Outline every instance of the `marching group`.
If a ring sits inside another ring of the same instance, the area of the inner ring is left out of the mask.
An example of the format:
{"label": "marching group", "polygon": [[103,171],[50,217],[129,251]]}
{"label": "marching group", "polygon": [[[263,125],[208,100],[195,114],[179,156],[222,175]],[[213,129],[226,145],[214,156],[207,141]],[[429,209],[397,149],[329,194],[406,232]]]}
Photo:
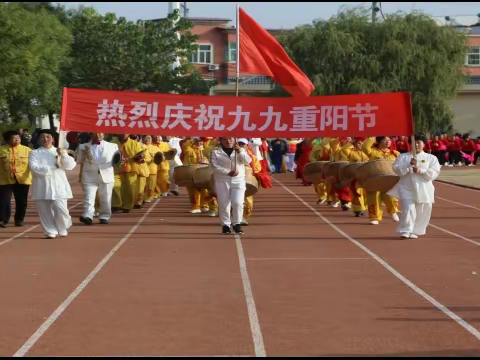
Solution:
{"label": "marching group", "polygon": [[[36,132],[36,146],[24,146],[25,136],[17,131],[7,131],[2,135],[6,144],[0,147],[0,227],[6,227],[10,218],[10,200],[13,194],[16,204],[14,220],[16,226],[22,226],[26,211],[29,187],[32,183],[32,199],[36,202],[41,224],[47,237],[66,236],[72,223],[67,204],[72,194],[65,172],[80,165],[80,180],[83,190],[83,213],[79,220],[86,225],[92,225],[97,215],[101,224],[108,224],[112,213],[119,211],[126,213],[160,197],[180,194],[174,178],[174,168],[183,165],[203,164],[213,167],[214,189],[200,189],[192,185],[186,186],[190,201],[192,214],[208,213],[211,217],[219,216],[223,234],[230,234],[232,229],[237,234],[243,234],[242,226],[247,226],[253,211],[253,196],[245,196],[248,166],[262,188],[272,188],[270,173],[294,172],[304,185],[313,185],[318,198],[317,203],[341,208],[345,211],[352,210],[356,217],[362,217],[367,210],[370,224],[377,225],[383,218],[382,204],[395,222],[399,222],[398,230],[403,238],[415,238],[424,234],[430,218],[434,196],[433,180],[438,176],[442,165],[455,166],[476,164],[480,150],[480,139],[473,140],[468,136],[438,134],[428,140],[421,135],[416,138],[416,157],[412,156],[410,140],[405,137],[349,138],[273,139],[269,141],[260,138],[246,139],[223,138],[142,136],[123,134],[114,136],[97,133],[67,133],[70,151],[54,147],[59,135],[47,129]],[[303,171],[307,163],[319,161],[366,162],[378,159],[394,160],[393,170],[401,178],[398,184],[387,193],[366,191],[354,180],[347,186],[330,181],[310,184]],[[122,154],[120,164],[113,163],[114,156],[118,152]],[[160,160],[155,158],[160,151],[163,155]]]}

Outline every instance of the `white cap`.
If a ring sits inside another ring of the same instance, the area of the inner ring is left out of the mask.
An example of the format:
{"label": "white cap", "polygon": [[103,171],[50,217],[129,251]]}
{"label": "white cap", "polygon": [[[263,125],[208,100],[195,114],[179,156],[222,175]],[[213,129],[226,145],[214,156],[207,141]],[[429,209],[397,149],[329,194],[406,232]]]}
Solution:
{"label": "white cap", "polygon": [[248,144],[249,143],[247,139],[245,138],[237,138],[236,141],[237,143],[241,143],[239,142],[246,144]]}

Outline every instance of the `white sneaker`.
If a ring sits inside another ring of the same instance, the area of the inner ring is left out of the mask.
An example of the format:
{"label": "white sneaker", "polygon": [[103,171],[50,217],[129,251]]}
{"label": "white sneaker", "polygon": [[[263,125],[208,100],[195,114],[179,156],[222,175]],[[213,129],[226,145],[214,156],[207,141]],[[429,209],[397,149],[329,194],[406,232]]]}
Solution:
{"label": "white sneaker", "polygon": [[449,167],[453,167],[455,165],[451,164],[446,165]]}
{"label": "white sneaker", "polygon": [[408,233],[402,233],[401,236],[402,239],[406,239],[410,238],[410,234]]}
{"label": "white sneaker", "polygon": [[370,223],[372,225],[378,225],[379,223],[379,221],[375,220],[371,220]]}
{"label": "white sneaker", "polygon": [[464,165],[460,162],[456,164],[458,165],[456,166],[460,166]]}
{"label": "white sneaker", "polygon": [[149,200],[144,200],[145,203],[150,203],[153,201]]}
{"label": "white sneaker", "polygon": [[411,235],[410,233],[410,239],[418,239],[418,236],[412,233]]}
{"label": "white sneaker", "polygon": [[169,193],[163,193],[162,192],[161,197],[165,197],[169,196]]}
{"label": "white sneaker", "polygon": [[68,236],[68,232],[64,232],[66,233],[59,233],[59,236],[64,237]]}
{"label": "white sneaker", "polygon": [[207,213],[210,211],[207,209],[203,208],[199,211],[201,211],[201,213]]}
{"label": "white sneaker", "polygon": [[392,215],[392,218],[394,222],[399,222],[399,220],[400,220],[398,215],[396,213]]}
{"label": "white sneaker", "polygon": [[46,238],[51,239],[55,239],[56,237],[56,235],[54,234],[46,234]]}
{"label": "white sneaker", "polygon": [[190,213],[193,214],[200,214],[201,212],[201,210],[199,209],[194,209],[196,210],[191,210]]}
{"label": "white sneaker", "polygon": [[472,164],[467,165],[470,167],[474,165]]}
{"label": "white sneaker", "polygon": [[340,203],[341,202],[338,202],[334,203],[330,206],[334,208],[338,208],[338,207]]}
{"label": "white sneaker", "polygon": [[319,205],[321,205],[325,203],[327,201],[324,199],[320,200],[318,200],[317,203]]}
{"label": "white sneaker", "polygon": [[153,199],[155,200],[159,198],[159,196],[154,196]]}
{"label": "white sneaker", "polygon": [[215,212],[209,212],[208,216],[212,217],[216,217],[219,215]]}

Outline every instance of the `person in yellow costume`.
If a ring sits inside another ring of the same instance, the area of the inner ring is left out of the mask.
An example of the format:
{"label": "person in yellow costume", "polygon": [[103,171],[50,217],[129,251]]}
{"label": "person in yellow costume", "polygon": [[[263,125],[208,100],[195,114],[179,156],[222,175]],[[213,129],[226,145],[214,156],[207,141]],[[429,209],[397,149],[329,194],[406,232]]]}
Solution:
{"label": "person in yellow costume", "polygon": [[[325,187],[327,195],[327,205],[333,207],[339,207],[340,202],[336,194],[333,190],[333,184],[331,180],[325,181]],[[329,156],[329,161],[334,161],[334,154],[337,149],[338,145],[333,139],[329,138],[324,138],[321,143],[323,147]],[[334,147],[336,148],[332,148],[332,144]]]}
{"label": "person in yellow costume", "polygon": [[133,208],[136,209],[141,209],[143,206],[144,200],[147,181],[149,177],[150,173],[149,168],[149,164],[153,162],[153,159],[148,150],[148,146],[141,142],[136,140],[143,150],[145,150],[143,157],[143,161],[138,164],[138,174],[137,178],[135,196],[136,200]]}
{"label": "person in yellow costume", "polygon": [[133,158],[136,154],[143,150],[143,146],[135,140],[131,139],[128,134],[122,134],[117,136],[117,139],[112,142],[117,144],[122,154],[122,163],[119,167],[115,169],[115,182],[112,197],[112,206],[113,210],[117,210],[121,208],[124,213],[128,213],[133,208],[136,198],[136,194],[138,175],[140,171],[139,165],[146,160],[145,158],[134,161]]}
{"label": "person in yellow costume", "polygon": [[[195,137],[192,141],[190,146],[184,144],[182,147],[182,151],[184,155],[183,160],[183,165],[208,164],[208,159],[204,156],[203,149],[203,141],[199,137]],[[208,191],[205,189],[200,191],[195,188],[191,186],[186,186],[192,207],[191,213],[196,214],[209,211],[208,200]]]}
{"label": "person in yellow costume", "polygon": [[6,131],[2,134],[6,145],[0,146],[0,228],[5,228],[9,222],[11,215],[11,208],[10,203],[13,192],[15,200],[16,208],[14,218],[15,226],[19,227],[23,226],[27,208],[29,187],[32,183],[32,175],[29,166],[29,157],[31,150],[29,147],[21,145],[21,135],[16,131]]}
{"label": "person in yellow costume", "polygon": [[151,203],[154,198],[155,194],[155,189],[157,185],[157,176],[158,166],[154,163],[153,159],[155,155],[160,149],[152,143],[152,136],[146,134],[143,138],[143,142],[146,146],[151,159],[147,162],[149,170],[149,176],[147,180],[145,193],[144,196],[144,203]]}
{"label": "person in yellow costume", "polygon": [[[365,138],[355,137],[352,142],[348,142],[343,145],[341,154],[340,161],[347,161],[351,163],[365,162],[369,161],[369,157],[363,152],[362,147],[363,142]],[[356,180],[353,180],[350,185],[350,189],[352,202],[352,209],[356,217],[364,216],[364,211],[367,210],[367,203],[364,189],[360,187]]]}
{"label": "person in yellow costume", "polygon": [[[390,214],[395,222],[399,222],[398,211],[398,200],[391,196],[385,193],[367,191],[367,197],[368,211],[371,225],[378,225],[381,220],[383,215],[382,202],[384,203],[388,214]],[[388,136],[379,136],[375,138],[369,136],[363,144],[362,147],[363,152],[369,157],[369,161],[380,160],[378,159],[391,160],[395,160],[399,153],[399,152],[390,150],[391,140]],[[377,147],[373,147],[376,142]]]}
{"label": "person in yellow costume", "polygon": [[[328,149],[324,147],[323,140],[318,138],[314,145],[310,154],[309,160],[310,162],[323,161],[329,161],[330,155]],[[314,185],[314,189],[318,197],[317,204],[321,205],[327,201],[327,191],[325,182],[321,182]]]}
{"label": "person in yellow costume", "polygon": [[[170,183],[169,170],[170,172],[170,164],[168,160],[164,159],[158,167],[156,189],[155,195],[164,197],[169,195]],[[162,141],[162,137],[158,136],[154,136],[153,139],[158,152],[159,151],[165,153],[172,150],[166,141]]]}
{"label": "person in yellow costume", "polygon": [[[217,198],[213,195],[207,190],[205,200],[208,201],[209,212],[209,216],[214,217],[218,216],[218,203]],[[206,138],[207,140],[206,145],[204,145],[204,149],[203,152],[204,156],[208,159],[208,162],[210,162],[210,158],[212,151],[220,145],[218,138]]]}

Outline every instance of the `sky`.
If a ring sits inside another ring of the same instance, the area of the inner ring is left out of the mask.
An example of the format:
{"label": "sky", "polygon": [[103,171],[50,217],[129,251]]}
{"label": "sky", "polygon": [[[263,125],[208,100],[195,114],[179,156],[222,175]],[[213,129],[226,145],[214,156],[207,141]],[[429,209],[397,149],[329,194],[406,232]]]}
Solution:
{"label": "sky", "polygon": [[[266,28],[287,29],[304,24],[309,24],[316,19],[327,19],[336,14],[342,6],[354,7],[363,5],[369,8],[372,2],[245,2],[237,3],[262,26]],[[168,2],[64,2],[65,7],[75,7],[79,5],[92,6],[102,15],[112,11],[118,17],[122,16],[133,21],[140,19],[145,20],[166,17],[168,9]],[[382,10],[385,15],[399,11],[410,12],[415,9],[434,16],[445,16],[476,15],[480,10],[479,3],[461,2],[382,2]],[[190,17],[208,17],[227,18],[232,20],[231,25],[235,25],[236,2],[188,2],[187,6]]]}

